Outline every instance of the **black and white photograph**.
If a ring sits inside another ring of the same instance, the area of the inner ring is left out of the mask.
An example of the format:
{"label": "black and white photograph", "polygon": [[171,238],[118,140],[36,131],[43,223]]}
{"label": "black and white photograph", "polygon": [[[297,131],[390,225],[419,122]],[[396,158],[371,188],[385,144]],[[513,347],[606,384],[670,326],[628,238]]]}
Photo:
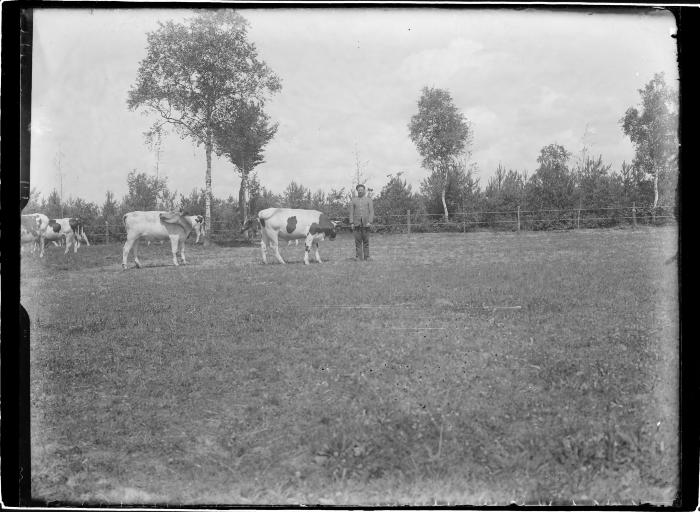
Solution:
{"label": "black and white photograph", "polygon": [[21,218],[20,301],[30,320],[29,361],[31,500],[45,505],[188,506],[203,505],[363,507],[418,506],[672,506],[680,492],[679,391],[679,77],[676,15],[669,9],[648,6],[356,5],[351,7],[229,4],[101,7],[35,4],[24,12],[31,24],[30,183]]}

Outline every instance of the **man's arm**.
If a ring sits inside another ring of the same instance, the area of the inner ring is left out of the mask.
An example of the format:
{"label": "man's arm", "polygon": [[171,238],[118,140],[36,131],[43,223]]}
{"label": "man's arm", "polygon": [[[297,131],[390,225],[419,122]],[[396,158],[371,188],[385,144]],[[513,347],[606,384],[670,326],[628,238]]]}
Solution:
{"label": "man's arm", "polygon": [[369,204],[369,223],[372,224],[374,220],[374,213],[373,204],[373,200],[370,198],[368,202]]}
{"label": "man's arm", "polygon": [[352,199],[350,204],[349,211],[349,221],[352,226],[354,223],[354,199]]}

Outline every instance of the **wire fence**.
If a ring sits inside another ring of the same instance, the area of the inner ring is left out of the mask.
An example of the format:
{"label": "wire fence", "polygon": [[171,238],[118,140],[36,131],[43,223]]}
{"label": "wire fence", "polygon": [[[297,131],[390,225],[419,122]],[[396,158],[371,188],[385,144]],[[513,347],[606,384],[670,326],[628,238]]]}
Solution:
{"label": "wire fence", "polygon": [[[622,226],[659,226],[676,223],[676,208],[665,206],[639,206],[633,205],[625,207],[608,207],[561,209],[516,210],[500,211],[470,211],[451,213],[446,221],[443,214],[431,214],[407,210],[405,213],[393,213],[375,212],[373,231],[383,233],[417,233],[466,232],[478,230],[507,231],[522,231],[586,229]],[[85,227],[91,243],[103,243],[124,242],[127,236],[123,224],[95,223]],[[215,221],[211,221],[206,237],[213,241],[220,242],[246,239],[246,235],[241,233],[241,225],[237,220]],[[337,218],[339,231],[350,231],[349,218]],[[194,241],[194,235],[190,235],[190,242]]]}

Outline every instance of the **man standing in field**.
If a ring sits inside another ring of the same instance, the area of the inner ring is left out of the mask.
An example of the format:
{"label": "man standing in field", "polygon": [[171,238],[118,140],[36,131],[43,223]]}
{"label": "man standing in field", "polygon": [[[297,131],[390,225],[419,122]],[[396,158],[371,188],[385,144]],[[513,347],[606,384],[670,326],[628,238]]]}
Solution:
{"label": "man standing in field", "polygon": [[352,199],[350,207],[349,219],[355,238],[355,247],[356,251],[355,260],[369,260],[369,230],[373,221],[374,216],[373,203],[371,198],[365,196],[365,186],[359,183],[356,187],[358,196]]}

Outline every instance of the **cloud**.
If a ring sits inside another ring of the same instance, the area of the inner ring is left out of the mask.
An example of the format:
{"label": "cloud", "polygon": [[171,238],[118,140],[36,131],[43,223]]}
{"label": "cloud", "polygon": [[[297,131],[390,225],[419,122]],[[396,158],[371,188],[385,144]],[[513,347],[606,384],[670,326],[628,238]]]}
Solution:
{"label": "cloud", "polygon": [[441,87],[448,83],[454,76],[466,70],[478,70],[483,44],[460,37],[450,41],[447,47],[426,49],[406,57],[399,68],[399,73],[407,82],[433,85],[437,87]]}

